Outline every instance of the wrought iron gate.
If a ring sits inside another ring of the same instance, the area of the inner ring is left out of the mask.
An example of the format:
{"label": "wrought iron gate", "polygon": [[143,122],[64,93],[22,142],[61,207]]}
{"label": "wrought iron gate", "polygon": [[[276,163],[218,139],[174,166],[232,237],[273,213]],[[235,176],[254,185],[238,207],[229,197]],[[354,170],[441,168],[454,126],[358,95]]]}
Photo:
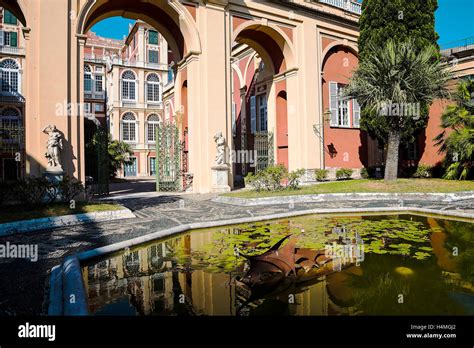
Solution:
{"label": "wrought iron gate", "polygon": [[[18,122],[9,122],[4,120],[3,123],[0,119],[0,161],[2,161],[3,169],[3,173],[0,171],[0,179],[9,180],[19,180],[23,175],[25,155],[25,131],[23,126]],[[7,165],[8,162],[11,165]]]}
{"label": "wrought iron gate", "polygon": [[157,127],[156,142],[156,187],[157,191],[182,191],[181,161],[182,153],[183,149],[183,145],[180,141],[179,132],[179,128],[173,123],[169,121],[158,124],[160,125]]}
{"label": "wrought iron gate", "polygon": [[254,148],[256,155],[256,171],[259,171],[274,165],[274,157],[273,136],[273,132],[256,132],[254,140]]}

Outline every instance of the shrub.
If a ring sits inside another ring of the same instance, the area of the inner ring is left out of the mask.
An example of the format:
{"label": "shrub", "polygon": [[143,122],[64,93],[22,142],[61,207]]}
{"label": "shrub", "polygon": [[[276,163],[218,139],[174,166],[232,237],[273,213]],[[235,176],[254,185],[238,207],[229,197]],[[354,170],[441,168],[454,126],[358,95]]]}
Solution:
{"label": "shrub", "polygon": [[315,171],[315,179],[318,181],[323,181],[327,180],[329,172],[329,170],[325,169],[318,169],[316,170]]}
{"label": "shrub", "polygon": [[298,189],[300,182],[301,177],[305,174],[305,170],[303,169],[298,169],[294,171],[293,171],[288,174],[288,179],[287,188],[290,189],[294,190]]}
{"label": "shrub", "polygon": [[58,195],[63,203],[69,202],[85,190],[84,186],[82,182],[73,177],[68,176],[64,176],[62,182],[58,183],[57,187],[58,191]]}
{"label": "shrub", "polygon": [[57,191],[53,184],[45,178],[26,178],[19,182],[18,189],[19,197],[21,201],[27,204],[32,205],[40,205],[52,203],[56,199]]}
{"label": "shrub", "polygon": [[432,167],[428,165],[424,164],[419,164],[415,172],[412,176],[412,177],[417,178],[430,178],[431,176],[431,171]]}
{"label": "shrub", "polygon": [[318,181],[323,181],[327,180],[328,175],[329,171],[325,169],[317,169],[315,172],[315,179]]}
{"label": "shrub", "polygon": [[280,189],[283,187],[282,186],[281,182],[287,177],[288,173],[284,165],[278,164],[280,165],[268,167],[263,171],[266,181],[267,185],[271,191],[275,191]]}
{"label": "shrub", "polygon": [[353,173],[353,170],[351,169],[345,168],[341,168],[336,170],[336,179],[339,180],[343,180],[350,179]]}
{"label": "shrub", "polygon": [[252,185],[257,192],[262,191],[275,191],[283,189],[282,181],[285,179],[289,179],[289,183],[286,187],[291,188],[298,187],[299,183],[299,179],[304,172],[304,170],[298,170],[289,174],[284,166],[280,164],[280,165],[268,167],[265,169],[261,170],[254,174],[250,173],[245,177],[245,181],[246,185]]}
{"label": "shrub", "polygon": [[370,177],[369,172],[367,168],[362,168],[360,172],[361,177],[364,179],[368,179]]}

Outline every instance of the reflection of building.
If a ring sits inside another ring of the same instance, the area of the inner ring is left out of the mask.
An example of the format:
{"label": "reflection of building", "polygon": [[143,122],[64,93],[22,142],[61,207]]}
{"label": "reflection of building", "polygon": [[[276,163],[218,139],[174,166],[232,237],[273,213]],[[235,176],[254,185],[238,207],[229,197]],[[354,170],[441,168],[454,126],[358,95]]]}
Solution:
{"label": "reflection of building", "polygon": [[25,41],[23,37],[22,26],[15,16],[8,10],[0,8],[0,180],[15,180],[23,176],[25,160],[24,145],[25,100],[23,96],[24,85],[23,72],[25,64]]}
{"label": "reflection of building", "polygon": [[174,300],[173,291],[173,277],[171,272],[166,271],[172,267],[171,261],[163,261],[169,252],[166,242],[129,252],[90,266],[84,267],[83,271],[86,290],[89,296],[89,308],[92,313],[104,305],[104,301],[109,304],[118,302],[125,297],[129,299],[138,314],[147,315],[154,313],[161,314],[172,313]]}
{"label": "reflection of building", "polygon": [[[185,265],[169,258],[173,251],[180,247],[189,256],[192,250],[198,250],[213,243],[212,235],[214,231],[195,232],[191,234],[126,252],[82,269],[88,298],[90,313],[157,315],[190,314],[197,315],[246,315],[259,311],[259,307],[267,300],[275,301],[283,312],[289,315],[329,315],[354,314],[354,309],[346,305],[351,295],[350,290],[343,284],[347,276],[345,271],[315,279],[305,284],[304,290],[292,288],[290,292],[286,291],[267,299],[259,299],[248,304],[237,313],[238,308],[246,302],[245,296],[237,286],[234,278],[223,272],[212,272],[196,269],[189,271],[172,269]],[[127,302],[132,308],[125,314],[123,300]],[[289,294],[294,295],[294,303],[290,302]],[[354,269],[347,272],[358,272],[361,270]],[[265,311],[272,310],[266,307]]]}

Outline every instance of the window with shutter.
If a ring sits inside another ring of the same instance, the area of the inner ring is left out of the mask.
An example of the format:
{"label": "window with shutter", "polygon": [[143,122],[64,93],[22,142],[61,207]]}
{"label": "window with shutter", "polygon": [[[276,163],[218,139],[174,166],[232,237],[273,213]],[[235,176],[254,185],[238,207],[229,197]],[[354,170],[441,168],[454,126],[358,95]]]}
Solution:
{"label": "window with shutter", "polygon": [[338,124],[338,84],[335,82],[330,81],[332,82],[329,82],[329,93],[330,101],[329,101],[331,116],[330,122],[330,126],[336,127]]}
{"label": "window with shutter", "polygon": [[149,33],[149,44],[156,45],[158,45],[158,32],[150,30]]}
{"label": "window with shutter", "polygon": [[356,99],[353,99],[352,102],[352,113],[353,117],[352,124],[354,128],[359,128],[360,126],[360,106]]}
{"label": "window with shutter", "polygon": [[11,32],[10,35],[10,46],[13,47],[17,47],[18,45],[18,33],[16,32]]}
{"label": "window with shutter", "polygon": [[17,19],[10,11],[6,10],[4,10],[4,24],[18,25],[17,24]]}
{"label": "window with shutter", "polygon": [[251,133],[254,134],[255,134],[256,130],[256,118],[257,114],[256,105],[256,98],[255,96],[251,96],[250,99],[250,113]]}

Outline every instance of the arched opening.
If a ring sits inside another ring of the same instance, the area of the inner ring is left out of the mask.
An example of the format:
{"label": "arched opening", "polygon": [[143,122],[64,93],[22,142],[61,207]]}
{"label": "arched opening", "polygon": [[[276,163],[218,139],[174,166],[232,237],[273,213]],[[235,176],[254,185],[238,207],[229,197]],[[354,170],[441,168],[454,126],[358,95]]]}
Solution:
{"label": "arched opening", "polygon": [[234,41],[231,60],[232,70],[232,121],[233,152],[232,157],[235,186],[240,186],[248,172],[255,172],[277,163],[283,163],[288,169],[288,138],[287,84],[284,76],[288,69],[294,67],[294,63],[291,44],[287,36],[277,28],[249,22],[238,26],[233,35]]}
{"label": "arched opening", "polygon": [[367,159],[367,145],[368,137],[366,133],[360,130],[360,107],[356,100],[349,100],[339,97],[342,91],[348,83],[348,79],[358,64],[358,58],[357,53],[353,47],[334,42],[325,49],[325,54],[322,61],[322,88],[324,123],[324,135],[325,165],[328,169],[343,168],[360,168],[366,165]]}
{"label": "arched opening", "polygon": [[[110,134],[110,142],[126,142],[130,150],[131,163],[123,163],[124,170],[116,172],[119,178],[135,177],[148,183],[147,190],[169,187],[172,191],[185,189],[182,185],[155,185],[161,174],[160,168],[165,161],[159,161],[160,153],[170,153],[164,147],[173,146],[187,141],[181,108],[187,111],[187,80],[185,90],[180,82],[186,79],[186,57],[200,52],[200,44],[196,30],[188,12],[183,5],[174,2],[156,1],[95,0],[87,2],[81,10],[76,32],[82,37],[86,36],[84,47],[84,57],[85,65],[83,74],[84,82],[84,104],[93,110],[97,104],[104,104],[99,109],[104,110],[99,116],[103,117],[106,131]],[[108,38],[95,32],[102,21],[114,20],[119,17],[131,21],[124,38]],[[183,160],[186,156],[166,164],[166,181],[182,182],[181,174],[187,165]],[[88,95],[90,85],[94,91],[94,71],[96,65],[104,68],[103,95]],[[128,117],[129,113],[133,113],[135,118],[132,124]],[[160,132],[167,131],[167,135],[157,136]],[[170,179],[169,172],[176,176]],[[87,67],[92,65],[92,72]]]}

